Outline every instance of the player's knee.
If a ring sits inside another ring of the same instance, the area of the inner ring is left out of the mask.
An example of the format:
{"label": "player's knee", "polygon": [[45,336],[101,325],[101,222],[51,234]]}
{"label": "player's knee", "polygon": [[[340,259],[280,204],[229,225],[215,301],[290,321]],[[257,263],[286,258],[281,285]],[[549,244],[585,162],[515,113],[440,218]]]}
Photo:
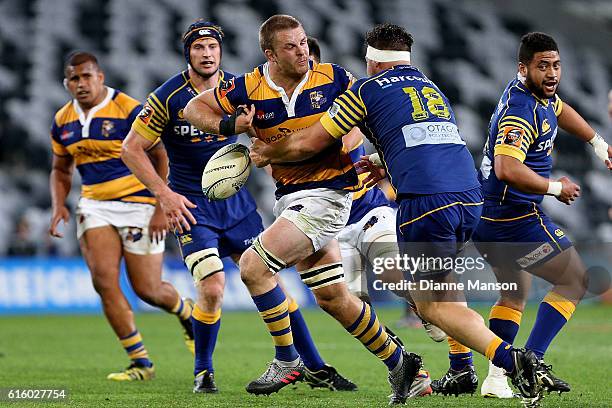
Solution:
{"label": "player's knee", "polygon": [[117,293],[121,292],[118,282],[114,279],[112,274],[103,276],[98,275],[94,272],[92,275],[92,283],[95,290],[102,298],[109,297]]}
{"label": "player's knee", "polygon": [[154,306],[159,306],[161,298],[158,289],[150,285],[142,284],[134,284],[132,281],[134,291],[139,298],[148,304]]}
{"label": "player's knee", "polygon": [[241,274],[241,278],[248,287],[259,280],[264,279],[271,274],[275,274],[286,267],[286,263],[263,246],[260,235],[255,240],[249,250],[245,251],[240,258],[239,265]]}
{"label": "player's knee", "polygon": [[420,317],[426,321],[434,324],[438,326],[438,322],[440,313],[439,308],[437,302],[432,302],[427,301],[423,302],[417,302],[417,310]]}
{"label": "player's knee", "polygon": [[257,255],[252,251],[246,250],[242,255],[239,261],[240,276],[242,281],[247,287],[251,284],[259,280],[262,274],[261,271],[261,261]]}
{"label": "player's knee", "polygon": [[216,309],[220,307],[222,303],[223,299],[224,289],[224,280],[212,276],[199,282],[198,287],[198,297],[201,302],[205,303],[206,309]]}
{"label": "player's knee", "polygon": [[217,248],[209,248],[192,253],[185,257],[185,262],[192,276],[195,283],[197,284],[201,281],[223,271],[223,265]]}

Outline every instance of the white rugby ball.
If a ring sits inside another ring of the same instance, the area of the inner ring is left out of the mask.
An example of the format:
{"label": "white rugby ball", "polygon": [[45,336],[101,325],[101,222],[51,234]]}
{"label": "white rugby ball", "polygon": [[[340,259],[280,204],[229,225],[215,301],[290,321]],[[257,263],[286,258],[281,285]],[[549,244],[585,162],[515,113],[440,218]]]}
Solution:
{"label": "white rugby ball", "polygon": [[226,199],[237,193],[247,181],[251,169],[250,164],[249,149],[243,145],[238,143],[234,143],[223,147],[214,154],[207,163],[204,169],[201,182],[202,190],[205,196],[211,200],[219,200]]}

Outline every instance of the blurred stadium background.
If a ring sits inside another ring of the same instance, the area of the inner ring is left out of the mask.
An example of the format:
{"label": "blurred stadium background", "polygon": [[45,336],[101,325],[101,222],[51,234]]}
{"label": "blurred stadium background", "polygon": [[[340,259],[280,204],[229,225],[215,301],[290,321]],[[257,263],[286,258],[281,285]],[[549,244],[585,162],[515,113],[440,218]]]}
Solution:
{"label": "blurred stadium background", "polygon": [[[415,36],[414,61],[450,98],[462,132],[478,164],[489,118],[506,83],[515,75],[517,42],[522,34],[535,29],[553,34],[560,46],[564,70],[559,95],[575,107],[609,142],[612,138],[607,96],[612,83],[612,5],[609,1],[451,0],[242,0],[225,1],[207,0],[1,0],[0,5],[0,216],[0,313],[99,311],[99,304],[78,251],[74,222],[67,224],[64,240],[49,239],[50,199],[48,179],[51,157],[49,130],[54,112],[70,98],[61,85],[63,56],[74,48],[96,53],[106,74],[106,83],[144,101],[146,95],[174,73],[185,68],[179,36],[188,24],[201,15],[222,25],[227,36],[223,49],[223,69],[239,74],[263,61],[257,42],[258,24],[274,13],[290,13],[302,21],[307,32],[320,40],[323,60],[343,65],[359,77],[365,75],[363,56],[363,33],[375,23],[386,21],[403,25]],[[610,266],[612,235],[612,178],[584,144],[561,132],[555,144],[555,176],[568,175],[583,187],[583,197],[570,208],[553,199],[545,199],[544,207],[575,241],[587,244],[609,243],[598,254]],[[274,186],[264,172],[254,171],[249,182],[265,221],[270,223]],[[189,275],[184,271],[172,237],[167,240],[166,275],[181,291],[192,291]],[[250,300],[236,274],[228,282],[227,308],[251,307]],[[80,182],[76,175],[68,202],[74,210],[79,196]],[[303,302],[309,303],[306,291],[302,291]],[[303,290],[298,280],[289,284]]]}

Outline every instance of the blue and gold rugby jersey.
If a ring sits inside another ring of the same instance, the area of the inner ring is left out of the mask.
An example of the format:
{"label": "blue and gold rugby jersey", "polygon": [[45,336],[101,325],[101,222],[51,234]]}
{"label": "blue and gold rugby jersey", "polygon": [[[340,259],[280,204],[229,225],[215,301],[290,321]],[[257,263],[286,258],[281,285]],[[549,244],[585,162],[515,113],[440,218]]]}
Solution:
{"label": "blue and gold rugby jersey", "polygon": [[155,200],[152,195],[145,187],[130,171],[120,158],[123,139],[128,135],[131,125],[141,108],[138,101],[119,91],[107,87],[107,95],[101,103],[90,110],[87,119],[76,101],[69,102],[56,113],[51,131],[52,152],[59,156],[72,155],[82,179],[82,197],[98,200],[118,200],[122,201],[155,204]]}
{"label": "blue and gold rugby jersey", "polygon": [[[391,206],[391,202],[387,198],[382,190],[377,185],[370,188],[366,188],[361,181],[366,178],[368,174],[359,175],[360,184],[360,189],[353,193],[353,198],[350,215],[346,225],[350,225],[361,220],[367,213],[375,208],[383,206]],[[360,160],[361,156],[366,154],[362,139],[360,142],[350,150],[350,157],[354,163]]]}
{"label": "blue and gold rugby jersey", "polygon": [[[252,124],[258,137],[267,143],[274,143],[295,132],[316,123],[337,96],[346,90],[353,83],[353,76],[343,68],[333,64],[319,64],[311,62],[308,73],[296,88],[289,100],[283,89],[275,85],[269,77],[267,64],[260,65],[251,72],[227,82],[215,89],[215,96],[219,105],[227,113],[231,115],[239,105],[255,105],[256,113]],[[273,178],[277,181],[276,197],[297,191],[316,188],[355,190],[358,184],[357,176],[351,158],[339,139],[336,143],[309,159],[301,162],[271,165]]]}
{"label": "blue and gold rugby jersey", "polygon": [[447,99],[434,84],[417,69],[409,65],[399,65],[369,78],[360,79],[349,90],[339,97],[321,119],[321,123],[332,136],[339,137],[345,134],[354,126],[358,126],[378,150],[397,195],[406,194],[432,194],[448,192],[460,192],[479,187],[473,159],[459,134],[454,115]]}
{"label": "blue and gold rugby jersey", "polygon": [[[206,133],[194,127],[183,118],[183,109],[190,100],[197,96],[199,92],[190,80],[188,71],[183,71],[172,77],[150,94],[143,109],[134,122],[133,127],[139,134],[154,142],[161,138],[166,148],[170,164],[169,183],[173,191],[183,194],[191,194],[202,195],[201,180],[203,170],[210,157],[219,149],[228,144],[236,142],[237,136],[225,136]],[[234,77],[232,74],[220,71],[220,82]]]}
{"label": "blue and gold rugby jersey", "polygon": [[563,106],[561,99],[556,95],[552,98],[543,100],[538,98],[518,79],[514,79],[507,85],[491,118],[488,131],[488,136],[484,149],[485,156],[481,164],[480,173],[485,200],[490,202],[509,203],[542,202],[543,195],[522,192],[507,185],[496,177],[494,169],[494,157],[501,154],[516,158],[542,177],[549,178],[552,166],[552,159],[551,154],[558,129],[557,118],[561,113]]}

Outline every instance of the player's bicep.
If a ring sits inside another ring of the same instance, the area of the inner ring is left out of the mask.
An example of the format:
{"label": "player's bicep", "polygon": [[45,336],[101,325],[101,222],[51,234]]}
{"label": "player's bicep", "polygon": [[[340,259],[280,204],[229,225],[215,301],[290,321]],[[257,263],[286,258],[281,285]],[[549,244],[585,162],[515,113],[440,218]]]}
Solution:
{"label": "player's bicep", "polygon": [[169,118],[167,110],[164,104],[162,104],[155,94],[151,94],[145,104],[137,115],[132,124],[132,130],[139,134],[141,137],[146,139],[153,143],[158,139],[169,122]]}
{"label": "player's bicep", "polygon": [[160,139],[157,136],[154,140],[148,133],[143,133],[136,127],[132,127],[128,134],[123,142],[123,152],[128,154],[133,151],[137,150],[142,151],[147,151],[151,150],[154,146],[158,144]]}
{"label": "player's bicep", "polygon": [[333,137],[338,138],[350,132],[352,128],[362,123],[365,118],[365,107],[362,100],[351,90],[350,89],[335,99],[332,105],[325,114],[321,117],[320,122],[327,132]]}
{"label": "player's bicep", "polygon": [[239,105],[250,105],[246,90],[246,77],[236,77],[221,83],[213,91],[213,95],[217,106],[221,109],[223,113],[230,115],[234,113],[236,109]]}
{"label": "player's bicep", "polygon": [[52,156],[52,170],[56,172],[64,173],[71,176],[75,161],[73,156],[68,154],[66,155],[58,155],[54,153]]}

